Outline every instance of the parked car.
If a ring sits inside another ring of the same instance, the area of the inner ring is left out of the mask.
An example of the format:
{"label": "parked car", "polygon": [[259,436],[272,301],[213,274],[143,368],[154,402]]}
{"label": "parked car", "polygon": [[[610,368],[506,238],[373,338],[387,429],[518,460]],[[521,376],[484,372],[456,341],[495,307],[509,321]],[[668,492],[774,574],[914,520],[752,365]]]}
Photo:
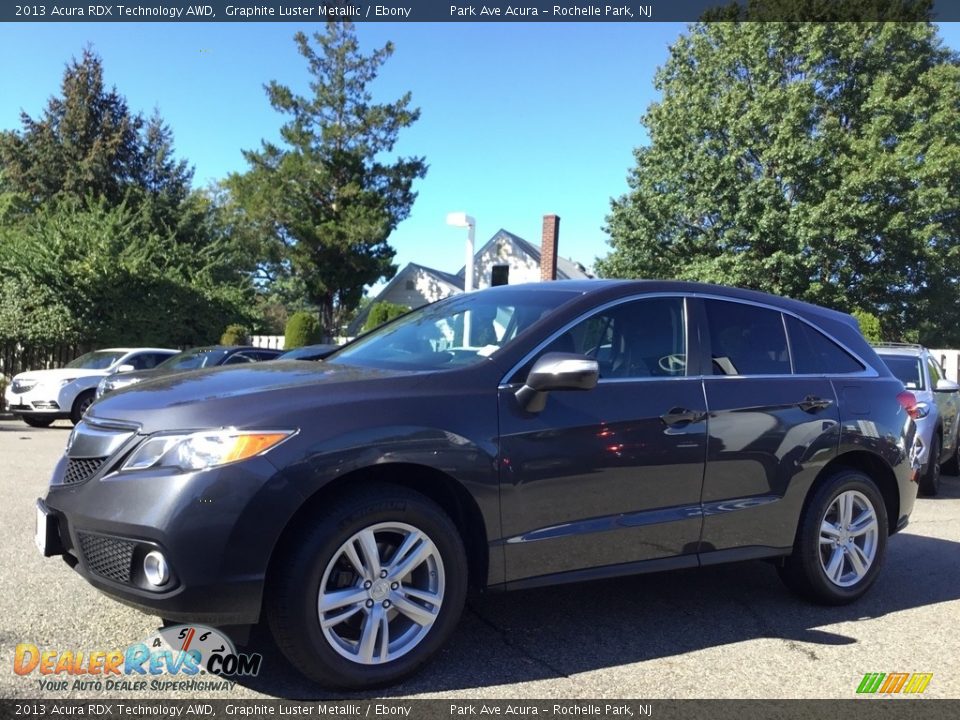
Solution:
{"label": "parked car", "polygon": [[179,351],[173,349],[157,348],[110,348],[87,353],[75,359],[62,368],[24,372],[15,376],[5,391],[5,400],[9,411],[18,416],[29,425],[35,427],[47,427],[57,419],[68,418],[76,425],[95,398],[95,391],[101,378],[115,377],[152,367]]}
{"label": "parked car", "polygon": [[923,444],[920,459],[923,467],[919,491],[926,495],[936,495],[939,491],[942,470],[952,475],[960,474],[960,435],[960,385],[946,378],[942,367],[930,351],[921,345],[897,343],[887,343],[874,346],[875,350],[891,371],[918,400],[917,431]]}
{"label": "parked car", "polygon": [[226,365],[239,365],[276,359],[282,351],[248,346],[203,346],[180,352],[149,370],[105,377],[100,382],[96,389],[96,398],[100,398],[106,393],[144,381],[170,374],[211,367]]}
{"label": "parked car", "polygon": [[278,356],[277,360],[323,360],[341,347],[340,345],[332,344],[317,344],[297,348],[284,352]]}
{"label": "parked car", "polygon": [[772,559],[789,588],[819,603],[844,604],[862,597],[878,576],[890,536],[907,525],[917,493],[916,399],[889,371],[846,314],[756,292],[684,282],[563,281],[498,287],[448,298],[407,314],[351,342],[321,363],[261,363],[230,370],[204,370],[163,378],[102,398],[76,428],[37,511],[37,538],[44,555],[62,555],[75,570],[105,594],[169,620],[234,626],[266,619],[278,646],[297,668],[321,684],[364,689],[401,679],[434,655],[457,625],[468,586],[506,590],[759,558]]}

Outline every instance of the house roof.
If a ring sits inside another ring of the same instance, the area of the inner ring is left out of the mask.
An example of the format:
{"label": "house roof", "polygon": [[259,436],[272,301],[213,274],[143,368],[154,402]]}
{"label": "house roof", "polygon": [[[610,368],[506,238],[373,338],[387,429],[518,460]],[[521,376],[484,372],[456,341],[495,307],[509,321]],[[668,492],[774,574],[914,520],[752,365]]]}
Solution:
{"label": "house roof", "polygon": [[[413,272],[421,271],[436,278],[437,280],[461,291],[464,289],[464,278],[415,263],[411,262],[399,270],[396,274],[384,287],[377,296],[378,298],[385,295]],[[374,303],[370,303],[360,312],[348,326],[347,334],[351,336],[357,335],[364,324],[371,308]]]}
{"label": "house roof", "polygon": [[[541,248],[520,237],[502,228],[497,232],[475,253],[475,256],[482,255],[488,247],[500,239],[505,237],[535,260],[537,264],[541,264]],[[557,256],[557,273],[558,279],[587,279],[592,277],[581,264],[566,258]],[[462,289],[462,283],[465,276],[465,267],[458,272]]]}
{"label": "house roof", "polygon": [[441,280],[461,290],[464,288],[464,279],[463,277],[411,262],[404,269],[410,268],[421,270],[436,277]]}

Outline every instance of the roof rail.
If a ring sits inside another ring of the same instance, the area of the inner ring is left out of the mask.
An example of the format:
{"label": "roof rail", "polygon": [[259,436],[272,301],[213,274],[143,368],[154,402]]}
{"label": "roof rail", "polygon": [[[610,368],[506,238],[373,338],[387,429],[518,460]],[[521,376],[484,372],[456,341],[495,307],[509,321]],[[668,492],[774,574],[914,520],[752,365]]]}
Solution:
{"label": "roof rail", "polygon": [[925,349],[924,345],[917,343],[891,342],[877,342],[875,343],[871,343],[871,346],[876,348],[891,347],[911,348],[920,349]]}

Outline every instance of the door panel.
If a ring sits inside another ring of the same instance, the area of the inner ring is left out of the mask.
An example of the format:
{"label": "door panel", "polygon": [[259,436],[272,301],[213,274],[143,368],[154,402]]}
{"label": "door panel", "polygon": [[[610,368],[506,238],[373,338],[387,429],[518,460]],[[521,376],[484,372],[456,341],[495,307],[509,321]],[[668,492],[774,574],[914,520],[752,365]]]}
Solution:
{"label": "door panel", "polygon": [[707,463],[703,489],[704,518],[702,543],[704,551],[750,546],[789,547],[793,542],[800,510],[807,491],[820,469],[835,456],[839,438],[839,412],[832,385],[826,378],[797,376],[772,378],[705,378],[704,385],[709,413]]}
{"label": "door panel", "polygon": [[[533,418],[518,407],[512,387],[501,390],[501,507],[508,581],[586,568],[695,553],[701,525],[700,503],[706,440],[705,404],[699,379],[676,379],[603,382],[589,392],[552,392],[543,411]],[[681,407],[699,414],[697,421],[668,426],[660,417]]]}

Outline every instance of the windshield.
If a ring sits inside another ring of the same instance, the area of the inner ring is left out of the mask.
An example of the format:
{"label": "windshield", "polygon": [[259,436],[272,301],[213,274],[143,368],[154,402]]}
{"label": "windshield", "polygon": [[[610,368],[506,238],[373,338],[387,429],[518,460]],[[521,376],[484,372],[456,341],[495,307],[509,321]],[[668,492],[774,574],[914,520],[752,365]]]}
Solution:
{"label": "windshield", "polygon": [[72,368],[92,369],[99,370],[108,368],[121,358],[127,354],[125,351],[94,351],[85,354],[68,363],[65,367]]}
{"label": "windshield", "polygon": [[881,357],[895,377],[901,381],[907,389],[914,390],[924,390],[924,383],[921,365],[919,358],[911,356],[901,356],[881,355]]}
{"label": "windshield", "polygon": [[494,291],[455,296],[412,312],[387,325],[373,331],[327,359],[332,362],[387,368],[421,370],[470,365],[489,357],[538,320],[578,294],[573,291],[537,289],[528,288],[520,291]]}
{"label": "windshield", "polygon": [[218,365],[229,351],[223,349],[203,348],[195,348],[173,356],[156,366],[156,369],[171,370],[185,370],[198,369]]}

